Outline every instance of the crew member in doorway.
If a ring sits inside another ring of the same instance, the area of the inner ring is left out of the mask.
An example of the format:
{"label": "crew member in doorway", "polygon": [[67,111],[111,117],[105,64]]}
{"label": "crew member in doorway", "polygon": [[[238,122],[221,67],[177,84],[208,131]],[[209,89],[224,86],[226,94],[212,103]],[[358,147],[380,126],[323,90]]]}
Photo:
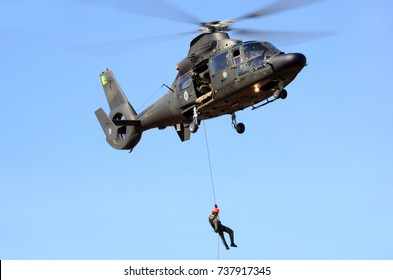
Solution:
{"label": "crew member in doorway", "polygon": [[232,229],[226,226],[222,225],[222,224],[218,217],[219,211],[217,204],[214,205],[216,206],[212,209],[212,213],[209,217],[209,222],[216,233],[218,233],[221,238],[224,245],[227,250],[229,250],[230,249],[226,241],[224,236],[224,232],[228,233],[230,237],[231,244],[229,245],[232,247],[237,247],[237,246],[234,242],[234,233]]}

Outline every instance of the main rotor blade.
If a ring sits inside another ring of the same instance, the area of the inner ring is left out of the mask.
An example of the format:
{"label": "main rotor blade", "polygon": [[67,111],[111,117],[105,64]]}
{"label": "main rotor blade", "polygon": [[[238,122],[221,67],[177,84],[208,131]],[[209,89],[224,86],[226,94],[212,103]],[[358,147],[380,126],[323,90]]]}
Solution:
{"label": "main rotor blade", "polygon": [[335,34],[334,32],[314,32],[280,31],[259,30],[241,29],[232,29],[232,32],[237,34],[243,36],[251,38],[259,37],[264,41],[271,41],[278,44],[285,45],[291,45],[299,43],[302,43],[326,37]]}
{"label": "main rotor blade", "polygon": [[137,49],[148,46],[157,44],[176,39],[193,34],[200,32],[196,30],[194,31],[171,34],[160,36],[155,36],[136,39],[132,39],[119,41],[109,42],[93,43],[70,47],[72,48],[70,49],[80,52],[99,55],[102,56],[102,55],[107,56],[120,54],[130,52]]}
{"label": "main rotor blade", "polygon": [[181,22],[192,24],[199,25],[200,21],[196,17],[173,5],[169,3],[162,0],[161,1],[147,0],[138,1],[130,0],[77,0],[77,2],[92,5],[108,6],[114,9],[124,12],[146,16],[154,18],[159,18],[172,21]]}
{"label": "main rotor blade", "polygon": [[249,19],[266,16],[269,15],[287,10],[292,9],[299,7],[317,2],[319,0],[279,0],[267,6],[253,12],[244,15],[234,19],[236,21],[244,20]]}

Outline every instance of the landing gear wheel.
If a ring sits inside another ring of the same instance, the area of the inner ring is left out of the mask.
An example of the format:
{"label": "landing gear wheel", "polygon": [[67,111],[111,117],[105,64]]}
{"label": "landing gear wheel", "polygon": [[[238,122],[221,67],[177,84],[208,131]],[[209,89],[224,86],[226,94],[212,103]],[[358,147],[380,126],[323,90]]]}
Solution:
{"label": "landing gear wheel", "polygon": [[242,123],[238,123],[235,128],[236,130],[239,134],[243,134],[245,131],[245,125]]}
{"label": "landing gear wheel", "polygon": [[196,133],[199,127],[199,125],[197,123],[193,122],[192,121],[189,125],[190,132],[195,133]]}
{"label": "landing gear wheel", "polygon": [[196,133],[199,127],[200,121],[199,119],[198,121],[198,114],[196,106],[193,109],[193,121],[189,124],[189,128],[191,133]]}
{"label": "landing gear wheel", "polygon": [[287,91],[284,89],[283,88],[280,92],[280,90],[276,90],[273,95],[274,98],[277,99],[281,98],[282,99],[286,99],[287,95]]}
{"label": "landing gear wheel", "polygon": [[232,113],[232,124],[236,131],[240,134],[244,133],[245,129],[245,125],[242,123],[237,123],[236,121],[236,117],[235,113]]}
{"label": "landing gear wheel", "polygon": [[286,99],[287,97],[287,92],[284,88],[281,92],[279,97],[282,99]]}

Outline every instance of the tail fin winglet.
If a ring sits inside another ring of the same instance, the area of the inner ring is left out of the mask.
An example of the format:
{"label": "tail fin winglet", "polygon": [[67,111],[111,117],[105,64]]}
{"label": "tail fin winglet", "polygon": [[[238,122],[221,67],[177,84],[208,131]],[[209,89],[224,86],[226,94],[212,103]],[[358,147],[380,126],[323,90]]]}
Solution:
{"label": "tail fin winglet", "polygon": [[118,133],[118,129],[111,119],[110,119],[102,108],[100,108],[94,112],[107,138],[107,140],[109,140],[111,141],[116,139]]}

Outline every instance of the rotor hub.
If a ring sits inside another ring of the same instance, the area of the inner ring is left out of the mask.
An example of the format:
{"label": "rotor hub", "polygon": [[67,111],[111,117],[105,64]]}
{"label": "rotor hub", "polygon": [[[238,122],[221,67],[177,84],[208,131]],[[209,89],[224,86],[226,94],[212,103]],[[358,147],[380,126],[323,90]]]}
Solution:
{"label": "rotor hub", "polygon": [[204,32],[215,33],[213,32],[229,31],[231,30],[230,26],[234,24],[237,21],[235,20],[227,20],[223,21],[200,22],[201,27],[199,30],[199,31]]}

